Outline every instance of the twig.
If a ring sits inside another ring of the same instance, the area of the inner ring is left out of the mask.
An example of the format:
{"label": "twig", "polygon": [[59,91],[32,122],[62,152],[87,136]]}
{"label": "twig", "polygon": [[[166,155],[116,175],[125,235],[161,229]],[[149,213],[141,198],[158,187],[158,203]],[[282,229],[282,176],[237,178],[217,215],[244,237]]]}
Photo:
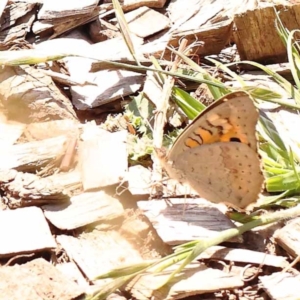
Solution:
{"label": "twig", "polygon": [[[167,112],[169,105],[169,98],[170,98],[173,86],[176,78],[168,76],[164,83],[161,100],[158,103],[153,132],[153,144],[155,148],[161,148],[163,140],[164,128],[166,121]],[[159,161],[155,155],[152,156],[153,161],[153,165],[152,182],[161,182],[162,178],[162,168]],[[171,71],[175,73],[181,61],[181,59],[177,54],[172,66]],[[187,44],[187,39],[183,39],[179,47],[178,53],[179,52],[183,53],[186,48]],[[155,195],[160,193],[163,186],[155,184],[153,187],[152,195],[153,193]]]}

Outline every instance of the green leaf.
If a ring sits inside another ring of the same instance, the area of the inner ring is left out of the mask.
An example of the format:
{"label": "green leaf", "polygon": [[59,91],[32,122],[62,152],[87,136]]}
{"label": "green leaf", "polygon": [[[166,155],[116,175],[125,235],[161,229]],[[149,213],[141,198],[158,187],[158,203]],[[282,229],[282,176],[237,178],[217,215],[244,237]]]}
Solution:
{"label": "green leaf", "polygon": [[132,118],[139,119],[140,124],[137,124],[141,133],[150,134],[152,134],[152,131],[150,125],[149,127],[150,121],[153,117],[154,106],[145,96],[143,92],[140,92],[138,96],[134,97],[131,97],[132,101],[126,106],[126,111],[131,113]]}

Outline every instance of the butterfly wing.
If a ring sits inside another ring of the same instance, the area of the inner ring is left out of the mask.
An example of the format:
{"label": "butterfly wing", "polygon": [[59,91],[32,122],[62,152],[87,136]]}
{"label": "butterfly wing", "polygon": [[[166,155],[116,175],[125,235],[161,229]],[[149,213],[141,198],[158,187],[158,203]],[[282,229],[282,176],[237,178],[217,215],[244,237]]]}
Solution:
{"label": "butterfly wing", "polygon": [[[248,94],[241,92],[235,92],[224,97],[214,103],[201,113],[183,132],[176,141],[169,152],[161,161],[169,176],[181,182],[186,182],[203,197],[214,202],[229,202],[240,207],[244,207],[248,204],[257,200],[257,196],[261,190],[263,182],[263,176],[260,169],[260,163],[257,152],[257,141],[255,128],[257,123],[259,114]],[[245,155],[241,155],[244,150]]]}
{"label": "butterfly wing", "polygon": [[173,167],[181,170],[181,181],[186,182],[197,192],[204,198],[215,203],[223,202],[227,202],[241,208],[245,208],[251,203],[256,201],[261,191],[264,179],[260,167],[260,162],[256,152],[246,145],[238,142],[224,143],[219,142],[214,144],[204,145],[200,147],[190,149],[179,155]]}
{"label": "butterfly wing", "polygon": [[200,114],[183,132],[176,141],[168,154],[168,158],[172,160],[176,159],[176,156],[185,151],[191,148],[197,147],[203,144],[210,144],[218,142],[224,142],[237,141],[246,144],[255,151],[257,151],[257,142],[255,130],[259,114],[248,94],[241,92],[235,92],[225,96],[211,105]]}

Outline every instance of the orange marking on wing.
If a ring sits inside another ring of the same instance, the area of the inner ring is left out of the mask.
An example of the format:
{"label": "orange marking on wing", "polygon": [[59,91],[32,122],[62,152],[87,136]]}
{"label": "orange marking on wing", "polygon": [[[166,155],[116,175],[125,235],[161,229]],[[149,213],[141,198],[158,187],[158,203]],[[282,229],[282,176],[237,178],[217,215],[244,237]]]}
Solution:
{"label": "orange marking on wing", "polygon": [[248,144],[249,142],[246,135],[238,132],[233,128],[226,133],[220,136],[220,141],[223,142],[230,142],[231,138],[237,138],[239,139],[241,143]]}
{"label": "orange marking on wing", "polygon": [[193,132],[196,134],[200,136],[202,140],[203,144],[209,144],[213,143],[221,141],[220,140],[220,135],[218,134],[211,134],[209,131],[199,127]]}
{"label": "orange marking on wing", "polygon": [[197,141],[190,138],[187,138],[185,141],[185,145],[190,148],[194,148],[199,146],[200,145]]}

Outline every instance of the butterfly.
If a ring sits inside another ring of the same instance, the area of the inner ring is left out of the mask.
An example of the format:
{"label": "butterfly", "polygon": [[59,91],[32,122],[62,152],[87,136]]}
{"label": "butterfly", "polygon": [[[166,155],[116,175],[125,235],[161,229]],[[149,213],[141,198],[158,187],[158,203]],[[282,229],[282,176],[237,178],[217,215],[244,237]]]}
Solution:
{"label": "butterfly", "polygon": [[162,149],[156,151],[162,165],[170,177],[188,185],[202,197],[214,203],[224,202],[243,209],[257,200],[263,186],[264,178],[258,153],[258,143],[256,135],[256,130],[259,114],[253,102],[246,92],[234,92],[223,97],[208,107],[180,134],[168,153]]}

